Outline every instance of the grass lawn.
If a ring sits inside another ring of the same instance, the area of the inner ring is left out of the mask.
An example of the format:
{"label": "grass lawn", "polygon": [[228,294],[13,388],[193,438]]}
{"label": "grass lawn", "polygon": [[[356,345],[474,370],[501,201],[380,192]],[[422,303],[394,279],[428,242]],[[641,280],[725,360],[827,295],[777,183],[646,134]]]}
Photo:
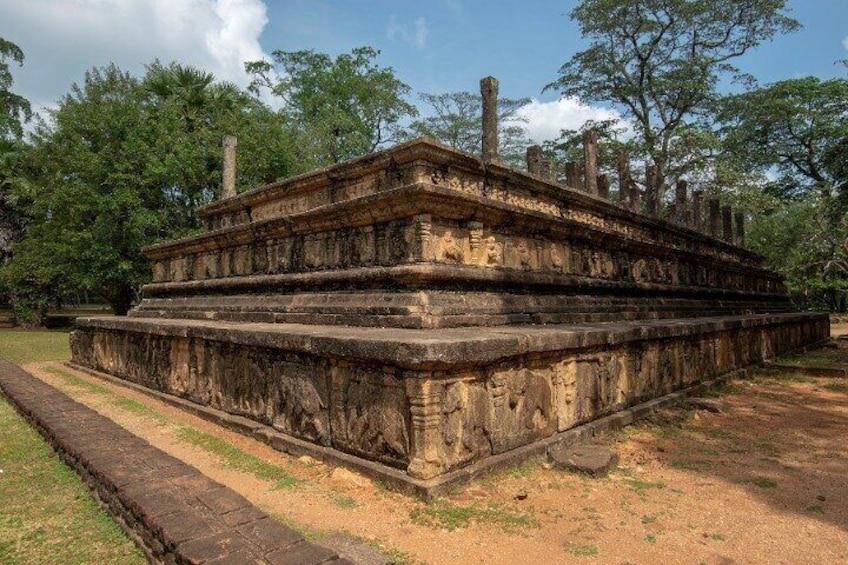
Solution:
{"label": "grass lawn", "polygon": [[[4,398],[0,396],[0,561],[3,565],[116,563],[132,565],[146,563],[143,555],[106,513],[100,509],[79,477],[55,456],[47,443],[21,418]],[[69,358],[67,332],[0,330],[0,357],[20,364]]]}
{"label": "grass lawn", "polygon": [[0,330],[0,357],[16,364],[22,364],[35,362],[62,361],[69,359],[70,355],[69,346],[69,331],[34,331],[12,330]]}

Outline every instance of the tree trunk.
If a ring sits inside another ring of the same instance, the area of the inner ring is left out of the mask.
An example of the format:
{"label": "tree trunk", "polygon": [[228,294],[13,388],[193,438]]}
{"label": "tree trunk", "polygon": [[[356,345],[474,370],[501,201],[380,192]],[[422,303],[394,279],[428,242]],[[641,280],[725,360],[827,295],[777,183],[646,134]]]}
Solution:
{"label": "tree trunk", "polygon": [[132,306],[135,295],[134,288],[126,283],[118,283],[112,290],[110,297],[109,302],[114,314],[120,316],[125,316]]}

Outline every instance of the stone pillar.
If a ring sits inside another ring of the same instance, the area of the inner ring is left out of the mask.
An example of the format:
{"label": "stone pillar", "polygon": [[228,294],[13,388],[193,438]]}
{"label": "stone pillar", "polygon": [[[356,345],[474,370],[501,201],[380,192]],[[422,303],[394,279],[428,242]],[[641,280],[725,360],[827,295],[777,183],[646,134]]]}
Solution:
{"label": "stone pillar", "polygon": [[432,217],[428,214],[423,214],[412,217],[415,225],[416,251],[415,261],[427,261],[432,260],[434,254],[432,247]]}
{"label": "stone pillar", "polygon": [[692,228],[699,231],[703,229],[702,212],[702,203],[703,193],[700,189],[693,192],[692,203],[692,218],[690,226]]}
{"label": "stone pillar", "polygon": [[656,216],[657,214],[657,184],[658,170],[656,165],[646,165],[646,191],[645,195],[646,203],[646,211],[649,215]]}
{"label": "stone pillar", "polygon": [[597,133],[594,129],[590,129],[583,132],[584,166],[584,186],[587,193],[594,195],[598,195],[597,178]]}
{"label": "stone pillar", "polygon": [[609,180],[607,174],[602,174],[597,177],[597,195],[602,198],[607,199],[609,198]]}
{"label": "stone pillar", "polygon": [[420,373],[411,378],[405,379],[407,395],[411,417],[410,436],[410,462],[407,468],[407,473],[411,476],[418,479],[429,479],[435,477],[443,471],[443,463],[439,455],[438,448],[441,432],[441,420],[442,416],[440,396],[442,385],[433,379],[432,373]]}
{"label": "stone pillar", "polygon": [[730,205],[721,206],[722,226],[722,239],[728,243],[733,243],[732,209]]}
{"label": "stone pillar", "polygon": [[497,116],[498,80],[490,76],[480,80],[480,90],[482,98],[482,157],[484,161],[498,161],[498,121]]}
{"label": "stone pillar", "polygon": [[745,217],[744,212],[737,212],[734,214],[735,226],[735,239],[734,241],[735,245],[742,247],[745,245]]}
{"label": "stone pillar", "polygon": [[540,176],[545,179],[557,182],[557,172],[555,163],[551,160],[547,159],[543,159],[541,162]]}
{"label": "stone pillar", "polygon": [[526,153],[526,161],[528,173],[537,176],[541,176],[543,167],[544,155],[541,146],[537,145],[534,145],[527,148]]}
{"label": "stone pillar", "polygon": [[675,207],[674,205],[675,212],[673,220],[676,224],[680,225],[684,224],[687,201],[687,182],[680,178],[675,185]]}
{"label": "stone pillar", "polygon": [[578,166],[576,162],[567,162],[565,167],[566,179],[566,184],[568,187],[580,189],[581,187],[579,177],[579,173]]}
{"label": "stone pillar", "polygon": [[222,140],[223,154],[222,191],[222,198],[229,198],[236,196],[236,152],[237,138],[234,136],[225,135]]}
{"label": "stone pillar", "polygon": [[708,200],[709,218],[709,235],[716,238],[719,237],[720,211],[720,207],[718,199],[712,198]]}
{"label": "stone pillar", "polygon": [[627,152],[623,151],[618,153],[617,160],[618,188],[619,186],[619,202],[623,203],[629,200],[629,182],[630,178],[629,161],[629,156]]}
{"label": "stone pillar", "polygon": [[630,210],[635,212],[639,212],[641,206],[639,189],[636,183],[632,179],[628,179],[628,186],[629,206]]}
{"label": "stone pillar", "polygon": [[483,230],[484,225],[481,222],[473,221],[468,222],[469,237],[471,256],[471,263],[476,264],[482,260],[481,249]]}

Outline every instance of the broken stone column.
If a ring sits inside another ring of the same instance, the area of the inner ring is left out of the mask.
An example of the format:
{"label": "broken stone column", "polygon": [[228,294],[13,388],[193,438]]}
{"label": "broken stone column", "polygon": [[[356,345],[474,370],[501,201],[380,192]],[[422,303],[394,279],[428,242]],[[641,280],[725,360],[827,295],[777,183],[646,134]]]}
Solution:
{"label": "broken stone column", "polygon": [[222,191],[222,198],[229,198],[236,196],[236,152],[237,138],[234,136],[225,135],[222,140],[223,154]]}
{"label": "broken stone column", "polygon": [[482,98],[482,157],[484,161],[498,161],[498,129],[497,116],[498,80],[490,76],[480,80],[480,90]]}
{"label": "broken stone column", "polygon": [[532,175],[540,176],[542,175],[543,161],[545,160],[542,148],[538,145],[534,145],[527,148],[526,153],[526,160],[528,173]]}
{"label": "broken stone column", "polygon": [[597,133],[594,129],[590,129],[583,132],[584,166],[584,175],[585,179],[584,184],[586,192],[593,195],[598,195],[597,176]]}
{"label": "broken stone column", "polygon": [[744,212],[736,212],[734,216],[735,222],[735,237],[734,244],[741,247],[745,245],[745,217]]}
{"label": "broken stone column", "polygon": [[552,160],[548,159],[542,159],[541,165],[540,176],[545,179],[557,182],[557,173],[556,164]]}
{"label": "broken stone column", "polygon": [[702,217],[702,203],[703,193],[700,189],[693,192],[691,215],[691,222],[690,227],[696,230],[702,230],[703,226]]}
{"label": "broken stone column", "polygon": [[629,201],[629,182],[630,178],[629,161],[629,156],[626,152],[622,151],[618,153],[617,160],[618,188],[619,186],[619,201],[623,203]]}
{"label": "broken stone column", "polygon": [[646,211],[649,215],[656,216],[657,214],[657,185],[658,169],[656,165],[646,165],[646,191],[645,195],[646,203]]}
{"label": "broken stone column", "polygon": [[628,179],[628,191],[629,207],[631,211],[636,212],[640,212],[641,203],[640,192],[638,187],[636,183],[632,179]]}
{"label": "broken stone column", "polygon": [[684,224],[687,199],[687,190],[688,186],[686,181],[680,178],[675,185],[675,197],[674,208],[675,212],[672,219],[677,225],[682,225]]}
{"label": "broken stone column", "polygon": [[609,185],[610,185],[608,177],[606,174],[602,174],[597,177],[597,195],[602,198],[607,199],[609,198]]}
{"label": "broken stone column", "polygon": [[712,198],[708,200],[709,224],[709,235],[717,238],[719,235],[720,211],[720,207],[718,199]]}
{"label": "broken stone column", "polygon": [[721,206],[722,224],[723,229],[722,232],[722,239],[728,243],[733,243],[732,209],[730,205]]}
{"label": "broken stone column", "polygon": [[579,177],[579,173],[578,164],[572,161],[573,162],[567,162],[565,167],[566,181],[566,185],[569,187],[580,189],[581,185]]}

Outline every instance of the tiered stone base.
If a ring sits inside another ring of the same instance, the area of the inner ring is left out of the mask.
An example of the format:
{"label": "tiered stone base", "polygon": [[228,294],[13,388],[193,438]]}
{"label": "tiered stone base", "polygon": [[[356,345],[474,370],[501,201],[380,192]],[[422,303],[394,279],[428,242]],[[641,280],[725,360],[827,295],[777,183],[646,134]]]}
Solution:
{"label": "tiered stone base", "polygon": [[430,480],[538,442],[547,442],[571,428],[829,338],[829,320],[824,314],[764,315],[576,325],[510,326],[424,330],[133,318],[80,318],[71,339],[73,363],[269,426],[295,438],[404,471],[414,481]]}

